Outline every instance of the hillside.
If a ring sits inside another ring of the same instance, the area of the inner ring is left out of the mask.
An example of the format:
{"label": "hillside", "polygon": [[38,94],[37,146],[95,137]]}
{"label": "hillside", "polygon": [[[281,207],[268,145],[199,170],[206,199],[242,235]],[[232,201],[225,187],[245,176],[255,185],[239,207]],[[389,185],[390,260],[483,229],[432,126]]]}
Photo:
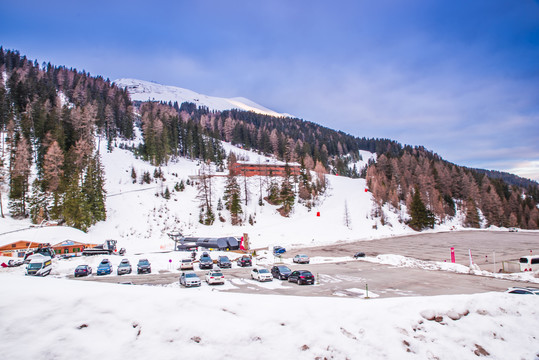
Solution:
{"label": "hillside", "polygon": [[[412,231],[406,224],[417,230],[428,228],[444,229],[453,226],[538,228],[538,187],[508,186],[502,179],[489,180],[481,174],[446,162],[437,155],[420,147],[411,148],[388,139],[360,138],[304,120],[240,110],[218,110],[177,99],[200,100],[196,93],[133,81],[129,84],[140,93],[162,96],[159,100],[133,103],[126,89],[99,76],[29,60],[15,51],[4,51],[0,48],[0,121],[2,135],[1,198],[0,210],[15,219],[29,219],[36,224],[47,219],[62,219],[67,225],[91,232],[100,231],[123,238],[149,239],[156,235],[160,240],[171,228],[181,228],[185,233],[232,234],[248,232],[260,246],[283,241],[289,244],[321,243]],[[281,178],[227,178],[228,167],[238,156],[270,158],[301,165],[300,175]],[[203,187],[188,184],[188,175],[202,175]],[[206,105],[225,106],[222,100],[205,97]],[[225,198],[234,185],[234,205]],[[135,192],[137,197],[124,199],[126,190]],[[130,210],[139,208],[138,204],[145,205],[135,214]],[[415,194],[422,195],[412,202]],[[150,226],[141,226],[149,220]]]}
{"label": "hillside", "polygon": [[279,117],[290,115],[276,112],[243,97],[225,98],[210,96],[198,93],[191,90],[173,86],[169,86],[141,80],[133,79],[118,79],[113,81],[116,86],[126,89],[133,101],[161,101],[181,104],[185,102],[192,103],[199,107],[205,107],[212,111],[220,111],[236,109],[244,111],[251,111],[260,114]]}

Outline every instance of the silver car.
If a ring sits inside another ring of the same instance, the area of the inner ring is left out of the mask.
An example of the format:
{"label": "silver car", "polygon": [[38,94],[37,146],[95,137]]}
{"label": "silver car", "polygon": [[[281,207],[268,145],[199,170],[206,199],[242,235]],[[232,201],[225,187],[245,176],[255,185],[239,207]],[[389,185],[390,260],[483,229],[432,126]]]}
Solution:
{"label": "silver car", "polygon": [[308,256],[304,254],[298,254],[293,258],[293,262],[295,263],[302,264],[309,264],[310,261],[309,256]]}
{"label": "silver car", "polygon": [[118,275],[129,274],[132,272],[132,268],[130,263],[128,259],[122,259],[122,261],[120,263],[117,268],[117,273]]}
{"label": "silver car", "polygon": [[201,282],[199,278],[196,273],[192,272],[182,272],[179,281],[180,285],[187,287],[196,287],[201,286]]}

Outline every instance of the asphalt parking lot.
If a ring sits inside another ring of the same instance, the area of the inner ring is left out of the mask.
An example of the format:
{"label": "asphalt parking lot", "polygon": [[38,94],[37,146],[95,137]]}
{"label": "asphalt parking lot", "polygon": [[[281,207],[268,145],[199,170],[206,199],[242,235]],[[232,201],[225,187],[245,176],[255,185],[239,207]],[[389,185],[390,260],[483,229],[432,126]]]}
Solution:
{"label": "asphalt parking lot", "polygon": [[[354,297],[364,296],[367,286],[371,297],[421,296],[430,295],[463,294],[493,291],[503,291],[512,286],[531,285],[522,282],[444,271],[434,271],[415,268],[396,267],[352,259],[351,255],[358,251],[364,251],[369,257],[381,254],[396,254],[428,261],[450,261],[450,247],[455,247],[457,263],[469,265],[468,248],[472,251],[476,263],[481,267],[490,271],[501,266],[495,265],[490,255],[495,253],[498,264],[502,260],[513,260],[530,253],[539,254],[539,234],[530,232],[513,233],[482,231],[467,231],[430,234],[390,238],[299,249],[287,252],[284,257],[290,258],[299,253],[305,253],[311,256],[350,258],[342,261],[303,265],[291,265],[291,270],[302,269],[310,270],[317,278],[317,282],[314,286],[308,285],[299,286],[285,281],[275,280],[271,283],[260,283],[250,280],[250,267],[225,269],[223,271],[230,285],[219,288],[219,284],[211,287],[215,290],[249,293],[306,296],[331,296]],[[164,271],[158,274],[91,277],[82,280],[151,285],[166,285],[178,282],[179,274],[171,272]],[[203,282],[205,272],[194,268]]]}

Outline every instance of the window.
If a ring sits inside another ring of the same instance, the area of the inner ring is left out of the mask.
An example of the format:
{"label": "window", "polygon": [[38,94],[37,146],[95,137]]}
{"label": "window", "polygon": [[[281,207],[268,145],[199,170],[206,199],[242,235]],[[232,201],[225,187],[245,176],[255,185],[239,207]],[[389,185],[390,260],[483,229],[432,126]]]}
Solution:
{"label": "window", "polygon": [[16,247],[16,244],[12,244],[11,247],[14,248]]}
{"label": "window", "polygon": [[537,258],[532,258],[531,260],[531,264],[539,264],[539,257]]}

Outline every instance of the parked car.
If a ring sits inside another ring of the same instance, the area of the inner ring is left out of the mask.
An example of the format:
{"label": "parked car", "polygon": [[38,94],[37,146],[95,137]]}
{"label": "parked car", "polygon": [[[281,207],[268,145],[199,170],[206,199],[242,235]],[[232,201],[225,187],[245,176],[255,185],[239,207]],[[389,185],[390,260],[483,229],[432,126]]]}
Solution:
{"label": "parked car", "polygon": [[47,256],[37,253],[27,258],[29,262],[26,269],[26,275],[39,276],[45,276],[49,275],[52,269],[52,261],[51,257]]}
{"label": "parked car", "polygon": [[231,268],[232,266],[232,264],[228,256],[219,256],[217,262],[218,267],[222,269],[225,268]]}
{"label": "parked car", "polygon": [[511,287],[513,288],[509,288],[506,292],[512,294],[522,294],[535,295],[539,295],[539,288],[531,287]]}
{"label": "parked car", "polygon": [[361,258],[365,257],[365,253],[363,252],[358,252],[356,253],[355,253],[353,257],[356,259],[359,258]]}
{"label": "parked car", "polygon": [[179,283],[184,286],[187,287],[201,286],[201,282],[199,278],[195,272],[182,272],[180,276]]}
{"label": "parked car", "polygon": [[217,270],[211,270],[206,273],[205,278],[206,282],[210,285],[215,284],[224,284],[225,279],[223,274],[221,271]]}
{"label": "parked car", "polygon": [[86,265],[78,265],[75,270],[74,275],[76,277],[88,276],[89,275],[92,273],[92,269],[90,266]]}
{"label": "parked car", "polygon": [[252,261],[251,257],[247,255],[244,255],[237,259],[237,265],[241,267],[252,266]]}
{"label": "parked car", "polygon": [[291,273],[288,278],[289,283],[290,282],[295,282],[299,285],[306,284],[314,284],[315,279],[313,275],[310,271],[304,270],[296,270]]}
{"label": "parked car", "polygon": [[213,261],[209,255],[206,252],[200,257],[199,262],[199,268],[202,269],[212,269],[213,267]]}
{"label": "parked car", "polygon": [[132,268],[130,263],[128,259],[122,259],[122,261],[120,263],[117,268],[117,273],[118,275],[129,274],[132,272]]}
{"label": "parked car", "polygon": [[293,262],[295,263],[302,264],[309,264],[310,261],[309,256],[308,256],[304,254],[298,254],[293,258]]}
{"label": "parked car", "polygon": [[113,269],[111,262],[107,259],[103,259],[99,265],[98,266],[97,271],[97,275],[107,275],[112,273]]}
{"label": "parked car", "polygon": [[194,268],[193,264],[193,260],[189,258],[185,259],[182,259],[180,262],[180,269],[183,270],[193,270]]}
{"label": "parked car", "polygon": [[273,252],[274,256],[279,256],[285,253],[286,251],[287,250],[283,247],[279,246],[274,246],[273,248]]}
{"label": "parked car", "polygon": [[287,280],[291,272],[290,268],[286,266],[282,265],[276,265],[271,268],[272,277],[283,280]]}
{"label": "parked car", "polygon": [[539,255],[529,255],[531,256],[527,256],[521,257],[519,261],[520,265],[520,271],[524,272],[527,271],[535,271],[539,270]]}
{"label": "parked car", "polygon": [[137,272],[138,274],[147,273],[151,273],[151,266],[150,262],[146,259],[141,259],[138,261],[137,268]]}
{"label": "parked car", "polygon": [[272,281],[273,277],[270,271],[264,268],[253,268],[251,272],[251,278],[258,281]]}

